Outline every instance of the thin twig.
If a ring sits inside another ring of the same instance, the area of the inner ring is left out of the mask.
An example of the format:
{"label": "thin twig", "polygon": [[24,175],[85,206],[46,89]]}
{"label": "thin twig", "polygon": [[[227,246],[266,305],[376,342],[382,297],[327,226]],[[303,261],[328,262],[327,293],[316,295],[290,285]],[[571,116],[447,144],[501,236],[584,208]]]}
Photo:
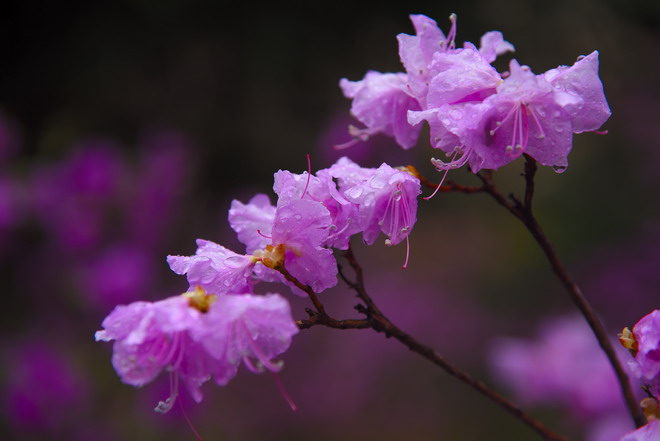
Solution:
{"label": "thin twig", "polygon": [[289,281],[308,294],[315,306],[316,310],[307,309],[310,319],[297,321],[298,327],[305,329],[315,325],[322,325],[340,329],[346,329],[371,328],[397,340],[414,352],[425,358],[441,368],[451,375],[470,386],[475,390],[493,401],[515,417],[522,421],[539,434],[543,439],[553,441],[566,441],[564,437],[549,430],[539,421],[527,414],[515,405],[480,381],[476,379],[466,372],[448,362],[430,347],[421,343],[395,325],[383,314],[365,289],[362,270],[350,247],[345,253],[345,257],[355,272],[355,280],[350,280],[340,266],[339,271],[340,276],[356,293],[359,299],[365,303],[356,306],[357,310],[366,315],[367,319],[359,320],[337,320],[328,316],[313,290],[309,287],[302,284],[283,267],[277,268],[285,277]]}
{"label": "thin twig", "polygon": [[588,323],[614,370],[620,386],[624,400],[637,427],[644,425],[646,421],[632,391],[630,381],[617,356],[602,323],[588,301],[572,278],[536,219],[532,211],[532,201],[534,190],[534,179],[537,168],[536,161],[525,154],[526,161],[525,168],[525,178],[526,186],[524,202],[522,204],[514,198],[512,203],[503,196],[495,186],[490,172],[476,174],[482,180],[484,192],[490,195],[497,202],[522,222],[542,249],[555,273]]}

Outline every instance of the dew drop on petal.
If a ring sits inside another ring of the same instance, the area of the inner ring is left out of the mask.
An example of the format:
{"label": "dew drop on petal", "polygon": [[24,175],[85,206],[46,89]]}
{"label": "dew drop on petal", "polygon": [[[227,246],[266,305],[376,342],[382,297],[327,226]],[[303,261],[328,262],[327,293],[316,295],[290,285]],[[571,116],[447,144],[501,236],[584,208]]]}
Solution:
{"label": "dew drop on petal", "polygon": [[245,260],[243,256],[231,256],[224,260],[224,265],[228,268],[239,268],[244,265],[244,260]]}
{"label": "dew drop on petal", "polygon": [[556,166],[552,166],[552,168],[555,172],[560,174],[565,172],[567,168],[567,166],[560,166],[554,165]]}

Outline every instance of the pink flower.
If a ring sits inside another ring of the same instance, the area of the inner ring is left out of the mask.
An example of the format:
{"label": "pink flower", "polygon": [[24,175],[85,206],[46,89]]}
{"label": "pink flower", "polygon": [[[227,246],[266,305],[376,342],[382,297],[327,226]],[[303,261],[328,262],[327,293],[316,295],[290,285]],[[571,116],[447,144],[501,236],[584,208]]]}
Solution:
{"label": "pink flower", "polygon": [[394,169],[386,164],[382,164],[379,168],[363,174],[367,178],[360,181],[353,178],[360,175],[355,172],[354,167],[349,165],[349,160],[343,159],[339,167],[329,169],[330,173],[342,182],[350,183],[348,186],[340,185],[341,190],[345,198],[358,206],[357,222],[359,223],[365,243],[372,245],[382,231],[389,238],[385,241],[389,245],[395,245],[407,238],[416,221],[417,197],[421,192],[420,181],[408,173],[404,171]]}
{"label": "pink flower", "polygon": [[292,337],[298,330],[291,316],[289,304],[277,294],[258,296],[248,294],[216,296],[206,294],[203,289],[197,287],[194,291],[156,302],[136,302],[129,305],[116,307],[103,322],[104,329],[96,332],[96,341],[114,341],[112,363],[123,382],[135,386],[141,386],[152,381],[163,369],[167,369],[172,375],[172,388],[170,398],[159,403],[157,410],[163,412],[170,410],[178,394],[178,380],[182,380],[193,398],[198,402],[202,401],[201,385],[213,377],[218,385],[225,385],[234,377],[241,362],[245,362],[251,371],[259,372],[262,367],[275,371],[281,368],[281,364],[273,363],[271,359],[287,350]]}
{"label": "pink flower", "polygon": [[446,163],[439,160],[432,160],[438,170],[456,168],[468,162],[474,173],[482,168],[496,169],[512,161],[525,152],[543,165],[551,166],[560,172],[565,170],[568,164],[568,155],[572,147],[572,133],[598,129],[610,115],[597,74],[597,52],[570,67],[561,67],[543,75],[534,75],[528,67],[519,65],[514,59],[510,64],[510,74],[497,88],[497,93],[486,97],[482,102],[449,104],[420,115],[427,119],[435,136],[445,138],[444,142],[437,142],[435,146],[442,149],[448,154],[462,154],[461,158]]}
{"label": "pink flower", "polygon": [[[273,208],[265,195],[257,195],[246,205],[233,200],[229,216],[230,224],[239,235],[239,240],[247,245],[247,252],[252,254],[255,259],[267,267],[255,266],[255,274],[257,278],[266,281],[278,281],[289,284],[282,275],[272,270],[282,265],[296,278],[302,283],[311,287],[317,293],[337,284],[337,267],[332,251],[323,246],[329,237],[332,220],[330,213],[322,203],[306,199],[299,199],[287,197],[282,200],[287,201]],[[298,289],[292,289],[296,294],[304,295]],[[272,213],[272,221],[268,222]]]}
{"label": "pink flower", "polygon": [[399,56],[407,72],[407,90],[410,95],[418,100],[421,108],[426,108],[426,98],[432,73],[429,68],[435,54],[453,50],[455,46],[454,40],[456,35],[456,17],[453,13],[450,17],[452,24],[451,30],[446,38],[434,20],[423,15],[409,15],[417,35],[399,34],[397,38],[399,43]]}

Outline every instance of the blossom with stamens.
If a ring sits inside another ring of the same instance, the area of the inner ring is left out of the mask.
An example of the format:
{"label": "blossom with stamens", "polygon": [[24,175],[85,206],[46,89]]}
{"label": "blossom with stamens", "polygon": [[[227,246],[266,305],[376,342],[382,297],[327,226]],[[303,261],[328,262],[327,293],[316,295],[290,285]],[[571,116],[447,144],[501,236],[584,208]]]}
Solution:
{"label": "blossom with stamens", "polygon": [[[203,329],[206,324],[204,309],[211,307],[215,296],[207,296],[200,291],[193,292],[152,303],[143,301],[117,306],[103,322],[103,330],[97,331],[95,340],[114,341],[112,363],[123,382],[135,386],[141,386],[150,382],[164,369],[170,371],[178,384],[179,377],[183,380],[192,397],[198,402],[202,401],[201,385],[213,376],[224,379],[233,376],[232,372],[236,369],[224,360],[213,358],[196,337]],[[175,399],[179,391],[173,388],[170,398],[159,405],[159,410],[168,411]]]}
{"label": "blossom with stamens", "polygon": [[[298,328],[292,318],[288,301],[277,294],[268,294],[263,296],[251,295],[236,296],[230,295],[218,297],[208,315],[208,325],[203,335],[204,344],[210,354],[215,358],[225,360],[234,367],[243,362],[250,372],[259,373],[266,371],[279,372],[283,366],[282,362],[274,362],[273,359],[287,350],[290,345],[292,336],[298,333]],[[224,385],[231,378],[221,379],[215,378],[219,385]]]}
{"label": "blossom with stamens", "polygon": [[421,192],[421,188],[419,180],[406,171],[394,169],[387,164],[383,164],[377,169],[372,171],[369,177],[360,182],[354,182],[351,178],[355,176],[355,172],[347,165],[349,160],[345,159],[341,167],[330,169],[332,175],[342,181],[342,177],[345,172],[347,176],[346,182],[353,183],[347,186],[340,184],[340,189],[346,199],[358,206],[357,221],[360,226],[365,243],[372,245],[381,232],[387,236],[385,243],[389,245],[395,245],[404,240],[409,241],[408,237],[416,221],[417,197]]}
{"label": "blossom with stamens", "polygon": [[[331,230],[332,220],[329,210],[320,202],[306,199],[292,198],[278,204],[276,208],[260,199],[258,205],[253,203],[254,199],[246,205],[234,200],[229,219],[231,225],[239,234],[239,240],[247,245],[249,253],[266,266],[256,265],[254,270],[255,278],[266,281],[278,281],[289,284],[276,270],[282,265],[300,282],[311,287],[317,293],[337,284],[337,265],[331,250],[324,247]],[[272,223],[263,222],[274,210]],[[301,291],[293,288],[294,293],[304,295]]]}
{"label": "blossom with stamens", "polygon": [[560,172],[566,169],[568,162],[567,157],[572,147],[572,134],[587,130],[595,130],[609,117],[609,109],[602,93],[602,86],[593,70],[597,67],[597,58],[592,57],[575,68],[560,68],[550,75],[534,75],[527,66],[521,66],[513,59],[510,64],[510,74],[497,88],[497,93],[489,96],[481,102],[446,105],[434,111],[437,116],[436,120],[428,119],[434,132],[434,124],[442,126],[435,131],[449,133],[451,142],[438,145],[449,155],[460,153],[462,157],[448,162],[434,160],[434,165],[440,170],[455,168],[469,162],[472,171],[477,172],[480,168],[497,169],[525,153],[543,165],[550,166]]}
{"label": "blossom with stamens", "polygon": [[198,286],[194,291],[156,302],[140,302],[117,306],[103,322],[103,330],[97,331],[96,341],[114,341],[112,363],[123,382],[135,386],[141,386],[150,382],[164,369],[170,372],[171,387],[170,398],[160,402],[156,409],[160,412],[168,412],[177,400],[179,380],[183,381],[194,400],[198,402],[202,401],[201,385],[213,377],[218,385],[225,385],[234,377],[241,362],[245,362],[251,371],[258,373],[261,367],[274,371],[281,369],[281,365],[271,360],[288,349],[292,336],[299,331],[292,318],[289,306],[285,299],[275,293],[259,296],[250,294],[217,296],[208,294]]}

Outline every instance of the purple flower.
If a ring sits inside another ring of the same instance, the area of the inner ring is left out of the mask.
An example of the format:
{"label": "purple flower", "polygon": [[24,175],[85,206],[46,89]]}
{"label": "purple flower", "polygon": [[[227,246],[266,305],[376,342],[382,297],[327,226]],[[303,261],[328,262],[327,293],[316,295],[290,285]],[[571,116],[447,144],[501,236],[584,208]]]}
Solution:
{"label": "purple flower", "polygon": [[342,182],[350,183],[348,187],[339,185],[346,199],[358,206],[358,216],[357,221],[363,234],[364,241],[368,244],[373,244],[378,235],[382,232],[389,237],[386,242],[389,245],[396,245],[406,238],[409,234],[416,221],[417,197],[421,192],[420,181],[407,172],[394,169],[386,164],[382,164],[378,169],[363,173],[367,178],[359,182],[355,177],[360,175],[353,166],[349,165],[350,160],[342,160],[340,167],[330,168],[330,173]]}
{"label": "purple flower", "polygon": [[454,49],[455,45],[454,41],[456,34],[456,17],[453,13],[450,17],[452,24],[449,34],[446,38],[435,21],[423,15],[409,15],[417,35],[399,34],[397,38],[399,43],[399,56],[407,72],[407,83],[406,88],[409,94],[417,99],[422,108],[426,108],[426,97],[429,87],[429,82],[432,75],[429,68],[435,54]]}
{"label": "purple flower", "polygon": [[650,391],[656,398],[660,397],[660,310],[655,310],[638,321],[633,327],[632,332],[635,343],[631,350],[635,352],[634,359],[629,361],[629,366],[634,375],[650,387]]}
{"label": "purple flower", "polygon": [[[230,225],[238,234],[239,240],[247,246],[247,251],[268,268],[277,269],[281,264],[302,283],[311,287],[316,292],[320,292],[337,284],[337,267],[332,251],[323,247],[329,237],[332,220],[330,213],[322,203],[306,199],[298,199],[286,196],[276,208],[272,206],[265,195],[257,195],[246,205],[238,201],[233,201],[229,216]],[[257,266],[254,271],[257,278],[267,281],[279,281],[288,284],[281,275]],[[282,186],[280,190],[284,194],[290,193]],[[303,294],[298,289],[293,290],[298,294]]]}
{"label": "purple flower", "polygon": [[186,274],[191,290],[196,286],[200,286],[206,291],[213,294],[226,294],[230,293],[237,294],[251,293],[253,289],[252,284],[252,271],[256,261],[250,256],[240,255],[222,246],[210,241],[198,239],[196,243],[198,247],[195,256],[168,256],[167,261],[173,271],[178,274]]}
{"label": "purple flower", "polygon": [[287,270],[302,283],[311,287],[317,293],[336,285],[337,281],[337,270],[336,261],[331,250],[323,247],[329,235],[329,228],[332,223],[330,213],[321,203],[302,199],[293,201],[277,208],[272,231],[272,248],[284,247],[284,265]]}
{"label": "purple flower", "polygon": [[[251,372],[260,373],[267,369],[274,372],[280,371],[282,362],[273,362],[272,359],[285,352],[289,348],[292,336],[300,332],[292,318],[288,302],[282,297],[276,294],[267,294],[263,296],[251,295],[234,296],[236,295],[219,296],[209,311],[206,332],[201,336],[208,351],[214,358],[226,360],[230,364],[237,367],[242,361]],[[232,377],[223,378],[216,376],[216,382],[221,385],[226,384]]]}
{"label": "purple flower", "polygon": [[147,302],[136,302],[126,306],[117,306],[103,322],[104,329],[96,332],[96,340],[109,341],[114,340],[112,364],[124,383],[136,386],[141,386],[151,381],[165,368],[172,375],[172,388],[170,398],[159,403],[157,410],[165,413],[172,407],[178,394],[178,380],[182,380],[193,398],[198,402],[202,401],[201,385],[213,377],[218,385],[226,385],[235,375],[241,360],[254,372],[259,372],[262,367],[272,370],[279,370],[280,365],[272,362],[272,358],[284,352],[290,344],[291,338],[298,330],[291,316],[288,302],[276,294],[257,296],[248,294],[216,296],[206,294],[204,290],[198,287],[194,291],[153,303]]}
{"label": "purple flower", "polygon": [[462,157],[447,163],[433,159],[434,165],[441,170],[457,167],[469,162],[473,173],[482,168],[496,169],[526,153],[543,165],[552,166],[557,171],[565,170],[568,163],[567,157],[572,147],[572,134],[588,130],[595,130],[609,117],[609,109],[602,93],[602,86],[594,70],[597,65],[597,57],[593,55],[571,68],[560,68],[547,76],[551,81],[547,80],[545,75],[535,76],[528,67],[519,65],[514,59],[510,64],[510,74],[497,88],[497,93],[486,97],[482,102],[446,105],[434,111],[435,120],[426,115],[433,132],[451,134],[450,142],[437,143],[436,147],[442,148],[448,154],[460,153]]}
{"label": "purple flower", "polygon": [[[135,386],[141,386],[150,382],[166,367],[177,377],[181,377],[186,384],[193,398],[198,402],[203,398],[199,386],[215,374],[224,377],[231,366],[219,360],[214,360],[194,337],[204,331],[205,322],[202,308],[197,306],[201,301],[194,304],[185,296],[178,296],[155,302],[137,302],[124,306],[117,306],[103,322],[104,330],[96,332],[96,340],[109,341],[114,340],[112,363],[123,382]],[[206,310],[212,298],[199,296],[205,303]],[[177,391],[173,390],[171,399],[176,395]]]}
{"label": "purple flower", "polygon": [[652,420],[646,425],[624,436],[620,441],[657,441],[660,437],[660,420]]}
{"label": "purple flower", "polygon": [[363,80],[353,82],[344,78],[339,82],[345,97],[353,99],[351,110],[352,115],[365,125],[367,129],[358,129],[352,128],[352,135],[357,140],[365,140],[374,134],[381,133],[394,137],[398,144],[407,150],[416,144],[421,127],[414,127],[407,122],[407,112],[411,110],[421,110],[417,100],[406,92],[407,76],[402,73],[382,73],[374,71],[368,71]]}

